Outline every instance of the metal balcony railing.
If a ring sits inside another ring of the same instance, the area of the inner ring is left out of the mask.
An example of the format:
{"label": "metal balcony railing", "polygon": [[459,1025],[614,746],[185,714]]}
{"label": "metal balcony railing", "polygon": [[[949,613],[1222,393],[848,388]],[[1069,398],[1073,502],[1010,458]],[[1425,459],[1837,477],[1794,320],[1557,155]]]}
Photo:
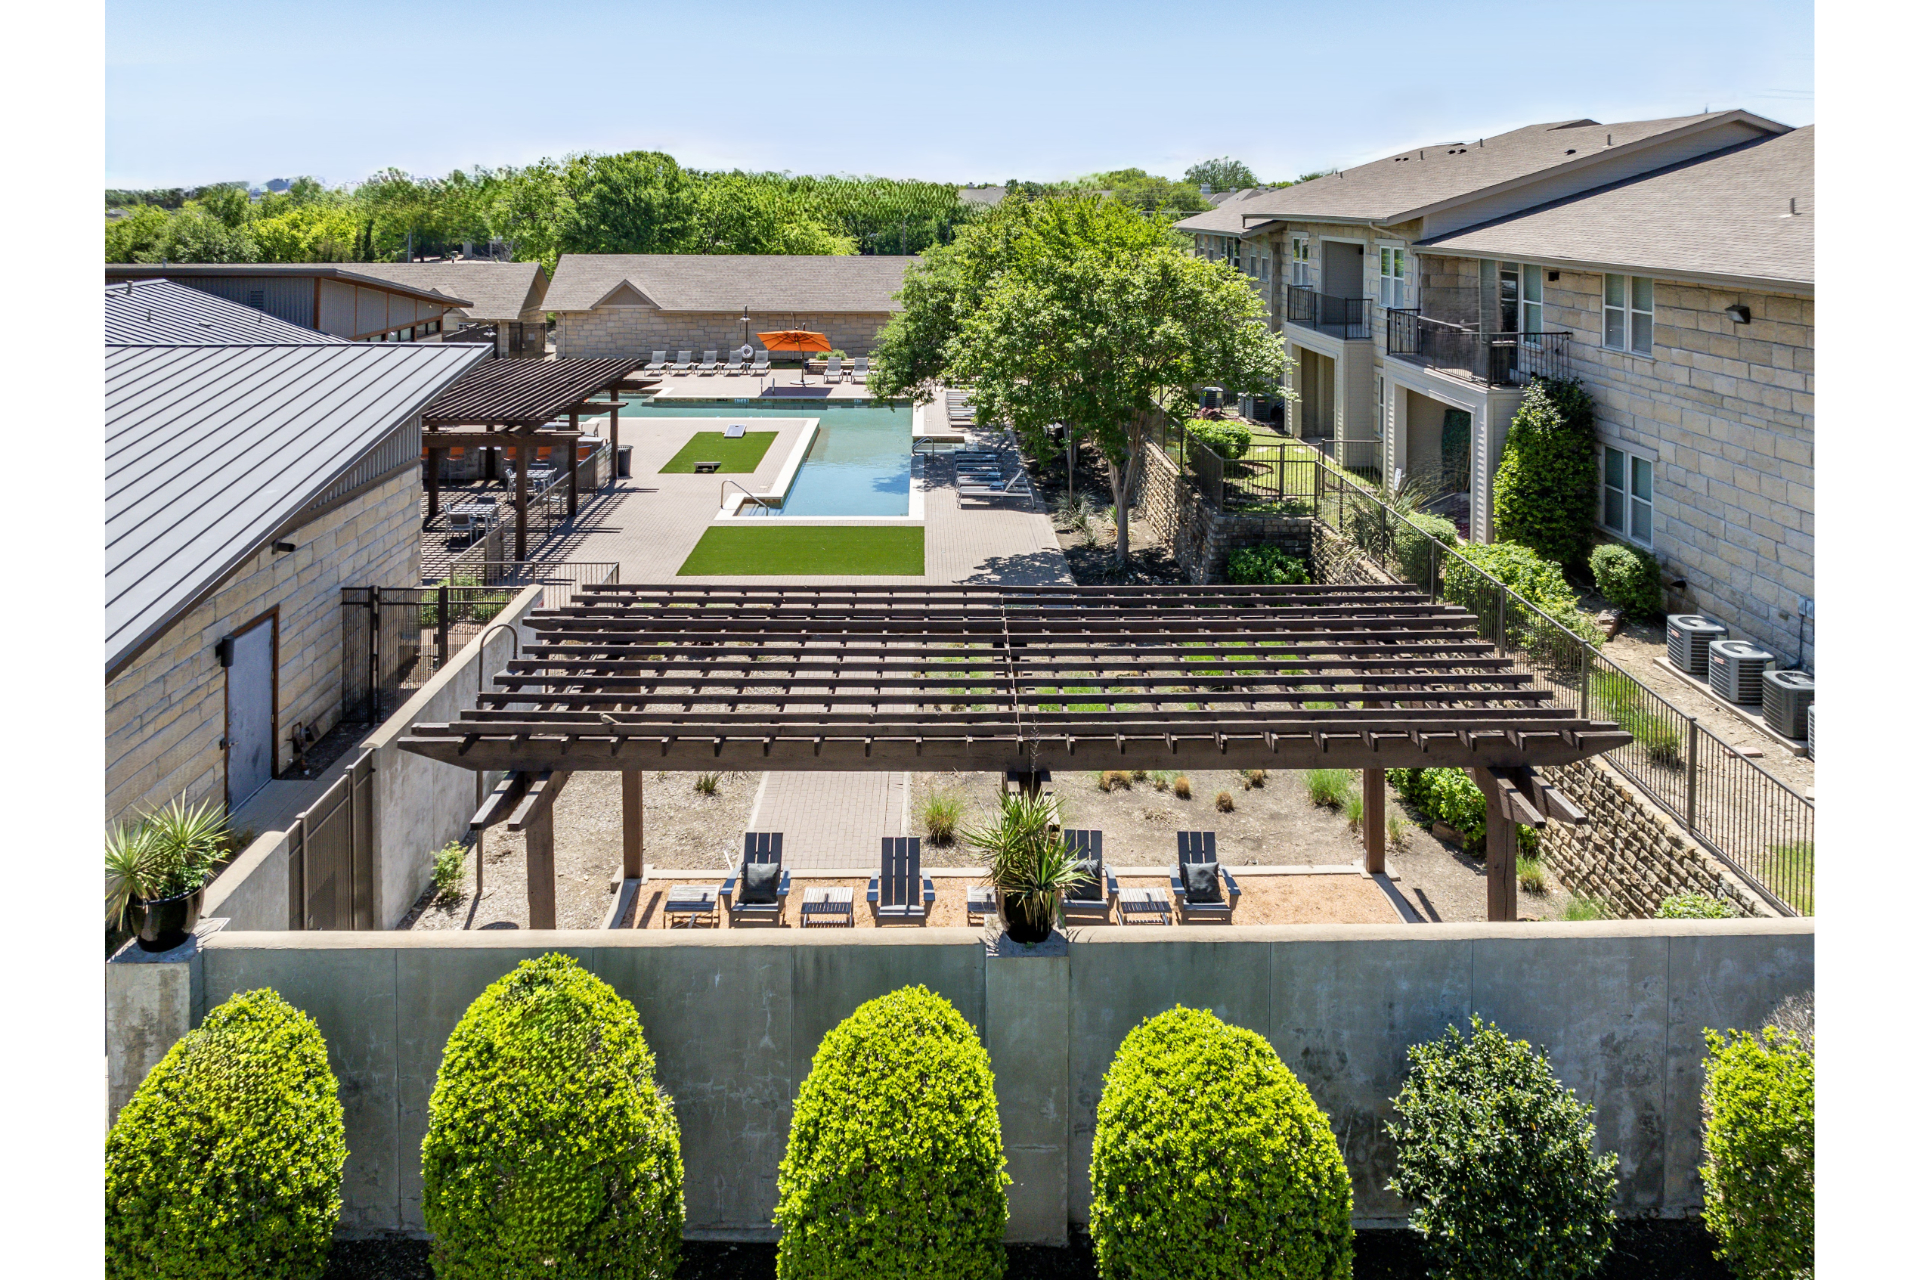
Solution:
{"label": "metal balcony railing", "polygon": [[1346,339],[1365,339],[1371,337],[1369,302],[1366,298],[1347,298],[1330,296],[1302,286],[1288,285],[1286,289],[1286,318],[1288,322],[1307,326],[1325,334]]}
{"label": "metal balcony railing", "polygon": [[1566,378],[1572,376],[1570,346],[1572,335],[1569,331],[1490,332],[1422,316],[1417,308],[1387,309],[1387,355],[1486,386],[1521,386],[1537,377]]}

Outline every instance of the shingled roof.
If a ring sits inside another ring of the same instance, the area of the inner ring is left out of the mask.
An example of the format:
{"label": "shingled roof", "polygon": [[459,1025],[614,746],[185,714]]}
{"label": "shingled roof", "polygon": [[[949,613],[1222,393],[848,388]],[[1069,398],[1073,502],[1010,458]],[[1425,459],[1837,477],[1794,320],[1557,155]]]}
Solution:
{"label": "shingled roof", "polygon": [[906,268],[920,261],[917,257],[889,255],[810,256],[792,255],[602,255],[570,254],[561,256],[544,303],[549,311],[588,311],[602,305],[652,305],[664,311],[750,313],[882,313],[901,309],[892,296],[900,290]]}
{"label": "shingled roof", "polygon": [[108,347],[130,345],[235,346],[343,344],[347,340],[286,323],[262,310],[235,303],[197,289],[164,280],[132,280],[105,286],[105,337]]}
{"label": "shingled roof", "polygon": [[1505,218],[1421,242],[1421,248],[1473,256],[1492,256],[1727,280],[1734,283],[1812,286],[1814,279],[1814,126],[1807,127],[1679,164]]}
{"label": "shingled roof", "polygon": [[1259,219],[1222,215],[1263,214],[1275,219],[1399,223],[1516,183],[1583,168],[1637,146],[1734,123],[1749,125],[1755,132],[1782,132],[1785,127],[1738,110],[1675,118],[1608,124],[1587,119],[1531,125],[1489,138],[1435,143],[1239,202],[1232,202],[1176,224],[1182,230],[1236,235]]}
{"label": "shingled roof", "polygon": [[550,284],[543,266],[536,262],[448,261],[424,263],[356,263],[358,273],[421,290],[428,290],[470,301],[459,309],[468,318],[482,322],[518,321],[525,311],[541,307]]}

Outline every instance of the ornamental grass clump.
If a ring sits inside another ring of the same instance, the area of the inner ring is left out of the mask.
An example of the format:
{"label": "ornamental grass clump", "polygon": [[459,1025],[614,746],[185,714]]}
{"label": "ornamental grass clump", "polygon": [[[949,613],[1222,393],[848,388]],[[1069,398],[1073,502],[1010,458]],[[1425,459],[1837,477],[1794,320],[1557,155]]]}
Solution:
{"label": "ornamental grass clump", "polygon": [[1154,1280],[1328,1280],[1353,1274],[1352,1184],[1326,1117],[1264,1038],[1246,1029],[1229,1026],[1210,1012],[1177,1007],[1142,1023],[1126,1036],[1108,1071],[1098,1106],[1091,1165],[1092,1195],[1090,1229],[1099,1273],[1105,1278],[1150,1277]]}
{"label": "ornamental grass clump", "polygon": [[656,1084],[654,1059],[634,1007],[570,957],[550,954],[523,962],[486,989],[469,1007],[448,1041],[431,1099],[422,1154],[425,1226],[434,1234],[433,1265],[438,1280],[491,1280],[535,1276],[574,1280],[611,1275],[666,1278],[676,1273],[683,1216],[680,1135],[670,1099]]}
{"label": "ornamental grass clump", "polygon": [[904,988],[862,1004],[824,1037],[796,1099],[787,1150],[778,1170],[778,1229],[778,1280],[873,1277],[889,1280],[999,1280],[1006,1262],[1002,1241],[1008,1216],[1005,1165],[990,1061],[977,1035],[950,1003],[922,986]]}
{"label": "ornamental grass clump", "polygon": [[339,1191],[346,1152],[342,1107],[317,1024],[270,989],[230,996],[173,1046],[141,1084],[108,1132],[106,1147],[106,1276],[112,1280],[316,1280],[323,1273],[340,1209]]}
{"label": "ornamental grass clump", "polygon": [[1421,1238],[1433,1280],[1576,1280],[1596,1273],[1610,1249],[1617,1154],[1595,1155],[1592,1110],[1556,1079],[1546,1058],[1474,1015],[1470,1038],[1451,1025],[1442,1038],[1410,1048],[1410,1074],[1394,1104],[1401,1121],[1387,1123],[1386,1132],[1396,1146],[1396,1169],[1387,1186],[1412,1206],[1409,1224]]}
{"label": "ornamental grass clump", "polygon": [[1740,1280],[1809,1280],[1814,1274],[1814,1059],[1812,1039],[1768,1025],[1759,1037],[1744,1032],[1725,1038],[1710,1029],[1702,1099],[1705,1199],[1704,1220],[1717,1242],[1715,1253]]}

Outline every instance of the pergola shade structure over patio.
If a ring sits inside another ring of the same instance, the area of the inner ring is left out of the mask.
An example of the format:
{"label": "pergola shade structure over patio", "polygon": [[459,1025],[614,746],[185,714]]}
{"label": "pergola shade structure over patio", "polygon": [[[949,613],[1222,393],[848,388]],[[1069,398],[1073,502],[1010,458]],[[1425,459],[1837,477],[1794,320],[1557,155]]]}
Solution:
{"label": "pergola shade structure over patio", "polygon": [[1031,778],[1048,769],[1358,768],[1364,771],[1369,869],[1384,868],[1384,770],[1390,767],[1469,767],[1488,796],[1490,918],[1513,919],[1514,822],[1585,821],[1578,809],[1530,773],[1533,766],[1566,764],[1628,744],[1629,733],[1552,705],[1552,691],[1476,635],[1474,616],[1403,585],[1143,588],[951,587],[800,589],[611,585],[583,588],[566,608],[532,613],[537,635],[454,724],[415,724],[403,747],[466,768],[562,777],[574,770],[715,769],[1002,771]]}
{"label": "pergola shade structure over patio", "polygon": [[[564,445],[569,483],[569,516],[577,512],[577,446],[581,413],[608,413],[611,449],[618,451],[619,390],[634,384],[629,380],[641,362],[628,359],[564,359],[547,361],[488,361],[450,388],[422,412],[423,442],[427,457],[428,519],[438,514],[438,479],[440,451],[450,447],[505,448],[513,450],[515,467],[516,561],[527,558],[528,464],[537,445]],[[556,423],[563,416],[570,422],[564,431]]]}

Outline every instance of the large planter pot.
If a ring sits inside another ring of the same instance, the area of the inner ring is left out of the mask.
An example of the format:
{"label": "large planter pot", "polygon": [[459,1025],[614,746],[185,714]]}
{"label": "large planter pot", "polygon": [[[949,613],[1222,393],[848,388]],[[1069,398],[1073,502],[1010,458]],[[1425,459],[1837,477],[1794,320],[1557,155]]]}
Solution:
{"label": "large planter pot", "polygon": [[1002,890],[996,894],[999,915],[1005,932],[1013,941],[1026,945],[1032,945],[1046,940],[1052,933],[1051,921],[1036,927],[1023,914],[1009,911],[1007,894]]}
{"label": "large planter pot", "polygon": [[200,918],[205,888],[205,884],[188,892],[163,899],[149,900],[135,899],[130,903],[128,919],[140,949],[152,952],[168,951],[186,942]]}

